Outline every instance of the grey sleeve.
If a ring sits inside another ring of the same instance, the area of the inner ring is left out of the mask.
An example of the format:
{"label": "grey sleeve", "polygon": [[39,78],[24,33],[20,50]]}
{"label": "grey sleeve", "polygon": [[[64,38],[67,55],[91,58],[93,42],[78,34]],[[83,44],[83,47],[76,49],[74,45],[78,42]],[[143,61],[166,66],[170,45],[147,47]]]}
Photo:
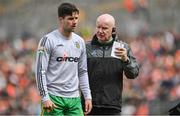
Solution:
{"label": "grey sleeve", "polygon": [[80,83],[79,87],[80,85],[80,89],[82,92],[85,100],[86,99],[92,99],[91,93],[89,85],[88,75],[87,70],[87,58],[86,53],[85,44],[83,41],[82,51],[81,55],[79,59],[78,66],[78,74]]}
{"label": "grey sleeve", "polygon": [[128,50],[127,53],[128,56],[130,61],[129,63],[124,63],[123,66],[124,72],[127,78],[132,79],[136,78],[138,76],[139,72],[139,67],[135,57],[134,57],[132,52],[130,48],[128,46],[127,49]]}
{"label": "grey sleeve", "polygon": [[43,37],[40,41],[38,47],[36,57],[36,70],[35,68],[36,72],[35,70],[36,76],[36,81],[37,85],[41,98],[42,101],[45,101],[50,99],[48,93],[47,89],[46,74],[47,69],[50,55],[50,46],[48,40],[48,38],[47,37]]}

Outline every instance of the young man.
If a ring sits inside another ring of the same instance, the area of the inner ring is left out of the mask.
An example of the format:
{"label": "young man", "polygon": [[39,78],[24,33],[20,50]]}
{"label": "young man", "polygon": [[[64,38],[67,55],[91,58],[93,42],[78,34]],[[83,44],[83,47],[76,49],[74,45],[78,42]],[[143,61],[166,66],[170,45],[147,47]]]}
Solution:
{"label": "young man", "polygon": [[123,73],[125,74],[127,78],[132,79],[136,78],[137,77],[139,72],[139,68],[135,58],[133,55],[131,50],[126,43],[122,42],[124,47],[117,47],[115,51],[115,54],[116,58],[111,56],[113,42],[118,40],[115,35],[115,21],[114,17],[108,14],[102,14],[97,18],[96,23],[96,33],[91,42],[87,43],[86,45],[88,66],[88,70],[90,86],[93,100],[93,108],[91,112],[90,111],[90,115],[120,115],[121,111],[122,88],[123,86]]}
{"label": "young man", "polygon": [[87,65],[86,54],[85,43],[83,39],[79,36],[73,32],[77,25],[78,20],[79,12],[75,5],[68,3],[62,3],[58,8],[58,15],[60,24],[59,28],[51,32],[46,35],[40,40],[37,53],[36,64],[36,77],[38,89],[40,93],[42,100],[42,115],[84,115],[82,109],[80,95],[81,90],[83,94],[85,99],[85,115],[91,111],[92,105],[91,99],[92,99],[89,87],[89,84],[87,72]]}

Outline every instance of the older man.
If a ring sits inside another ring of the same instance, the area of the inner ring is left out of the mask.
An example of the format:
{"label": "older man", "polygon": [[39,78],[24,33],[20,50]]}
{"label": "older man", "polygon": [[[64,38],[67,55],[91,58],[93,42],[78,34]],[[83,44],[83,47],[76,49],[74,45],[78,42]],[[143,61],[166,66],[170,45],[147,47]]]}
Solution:
{"label": "older man", "polygon": [[91,91],[93,100],[93,108],[91,112],[90,111],[90,115],[107,115],[105,114],[112,115],[119,115],[121,111],[122,94],[123,82],[123,73],[125,74],[127,78],[132,79],[136,78],[138,75],[139,71],[139,67],[134,56],[133,56],[132,52],[127,43],[120,41],[123,45],[123,47],[118,47],[116,48],[114,53],[116,57],[112,57],[111,55],[113,43],[118,40],[121,40],[118,38],[116,38],[115,31],[115,20],[113,16],[109,14],[102,14],[97,18],[96,25],[96,32],[92,39],[92,41],[86,44],[87,57],[88,65],[88,71],[90,86]]}

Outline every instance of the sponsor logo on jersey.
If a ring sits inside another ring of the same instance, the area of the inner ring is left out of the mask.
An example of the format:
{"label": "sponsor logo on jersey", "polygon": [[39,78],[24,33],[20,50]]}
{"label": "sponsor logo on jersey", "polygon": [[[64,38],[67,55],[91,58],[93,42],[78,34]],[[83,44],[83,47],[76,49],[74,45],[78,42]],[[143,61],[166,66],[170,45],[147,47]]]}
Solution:
{"label": "sponsor logo on jersey", "polygon": [[79,58],[77,57],[58,57],[57,56],[56,61],[61,62],[65,61],[66,62],[78,62]]}
{"label": "sponsor logo on jersey", "polygon": [[65,52],[63,56],[64,57],[58,57],[57,56],[56,61],[61,62],[65,61],[66,62],[78,62],[78,59],[80,58],[76,57],[68,57],[68,54]]}

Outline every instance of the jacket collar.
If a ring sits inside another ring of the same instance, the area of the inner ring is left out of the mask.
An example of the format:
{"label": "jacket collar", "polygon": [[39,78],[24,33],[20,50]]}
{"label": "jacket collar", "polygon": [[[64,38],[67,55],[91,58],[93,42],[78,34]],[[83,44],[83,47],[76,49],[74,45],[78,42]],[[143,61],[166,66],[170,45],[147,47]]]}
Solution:
{"label": "jacket collar", "polygon": [[115,37],[113,37],[112,41],[108,43],[100,43],[98,40],[97,36],[95,35],[94,34],[92,41],[91,40],[91,45],[95,45],[104,46],[111,46],[115,40]]}

